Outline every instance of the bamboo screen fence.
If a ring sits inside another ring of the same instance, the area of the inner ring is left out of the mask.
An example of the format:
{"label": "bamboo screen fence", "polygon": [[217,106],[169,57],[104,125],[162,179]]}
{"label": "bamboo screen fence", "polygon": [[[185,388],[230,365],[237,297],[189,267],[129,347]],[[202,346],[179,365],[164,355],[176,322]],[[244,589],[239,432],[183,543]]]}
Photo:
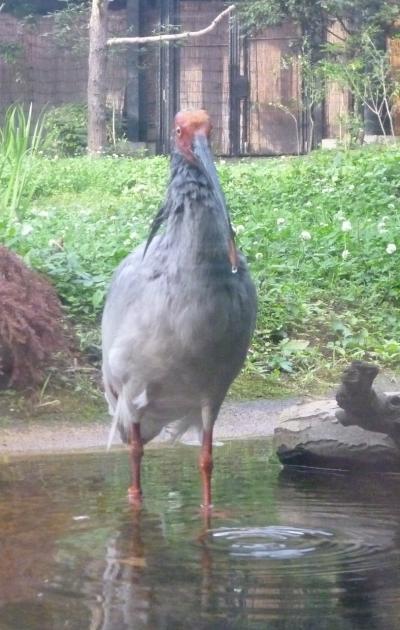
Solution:
{"label": "bamboo screen fence", "polygon": [[291,46],[299,39],[299,33],[294,25],[289,22],[280,27],[270,27],[263,30],[249,40],[249,75],[250,87],[249,110],[249,152],[253,154],[264,154],[273,153],[280,154],[297,152],[296,128],[301,132],[302,120],[299,104],[301,84],[298,69],[294,64],[285,64],[284,59],[290,54]]}

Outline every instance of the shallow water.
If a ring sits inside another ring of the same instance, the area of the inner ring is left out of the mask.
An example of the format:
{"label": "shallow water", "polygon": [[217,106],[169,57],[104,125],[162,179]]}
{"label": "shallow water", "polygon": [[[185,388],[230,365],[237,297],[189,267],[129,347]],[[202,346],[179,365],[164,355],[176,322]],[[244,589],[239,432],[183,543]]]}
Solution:
{"label": "shallow water", "polygon": [[267,441],[228,444],[215,449],[214,500],[216,507],[210,524],[204,522],[198,508],[200,493],[197,466],[197,447],[182,447],[147,450],[144,460],[145,506],[138,512],[127,503],[126,490],[129,479],[127,452],[70,455],[0,461],[0,629],[37,630],[72,628],[77,630],[170,629],[295,629],[313,630],[362,628],[388,630],[400,628],[400,475],[358,475],[336,472],[300,471],[282,472]]}

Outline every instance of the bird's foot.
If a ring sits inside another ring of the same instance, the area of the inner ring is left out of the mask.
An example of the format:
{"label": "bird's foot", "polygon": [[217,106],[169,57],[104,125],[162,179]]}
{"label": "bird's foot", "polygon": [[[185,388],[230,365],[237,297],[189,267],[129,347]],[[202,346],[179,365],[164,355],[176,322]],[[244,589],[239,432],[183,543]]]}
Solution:
{"label": "bird's foot", "polygon": [[213,505],[211,504],[201,504],[200,507],[200,514],[203,520],[203,524],[205,531],[211,528],[211,518],[213,514]]}

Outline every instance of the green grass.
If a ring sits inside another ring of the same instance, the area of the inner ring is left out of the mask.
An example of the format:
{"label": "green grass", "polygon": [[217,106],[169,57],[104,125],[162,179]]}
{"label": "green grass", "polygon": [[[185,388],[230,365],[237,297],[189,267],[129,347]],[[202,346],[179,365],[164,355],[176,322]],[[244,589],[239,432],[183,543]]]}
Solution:
{"label": "green grass", "polygon": [[[307,387],[318,381],[334,379],[344,363],[354,358],[372,359],[383,366],[396,369],[400,364],[400,281],[399,266],[400,244],[400,150],[400,146],[387,148],[369,147],[354,151],[315,152],[308,157],[230,161],[220,161],[219,172],[237,232],[237,242],[247,257],[259,292],[259,316],[256,334],[246,373],[274,377],[280,374],[294,374],[298,382]],[[120,260],[146,236],[152,217],[162,201],[168,176],[168,160],[162,157],[139,159],[78,157],[66,159],[35,158],[31,180],[35,186],[32,200],[22,222],[3,227],[3,241],[23,255],[30,264],[49,275],[81,333],[83,343],[95,341],[106,288],[113,270]]]}

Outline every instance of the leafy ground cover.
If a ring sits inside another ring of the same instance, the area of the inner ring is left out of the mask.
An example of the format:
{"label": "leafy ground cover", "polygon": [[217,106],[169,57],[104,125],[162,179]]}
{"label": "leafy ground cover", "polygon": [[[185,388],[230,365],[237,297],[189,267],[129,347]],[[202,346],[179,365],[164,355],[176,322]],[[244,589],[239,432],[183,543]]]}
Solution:
{"label": "leafy ground cover", "polygon": [[[259,293],[259,314],[256,335],[247,366],[247,373],[266,378],[268,384],[284,375],[292,375],[296,383],[308,386],[335,378],[339,369],[352,358],[372,359],[388,369],[400,367],[400,281],[399,266],[400,244],[400,146],[386,147],[370,147],[349,151],[317,151],[309,156],[297,158],[221,160],[218,169],[237,233],[237,242],[248,258]],[[53,281],[78,331],[84,349],[98,345],[98,325],[106,289],[112,273],[119,261],[146,236],[152,217],[162,201],[168,176],[168,159],[161,157],[136,159],[107,157],[95,160],[84,157],[53,159],[36,157],[32,162],[30,204],[18,221],[0,223],[1,240],[24,257],[32,266],[46,273]]]}

